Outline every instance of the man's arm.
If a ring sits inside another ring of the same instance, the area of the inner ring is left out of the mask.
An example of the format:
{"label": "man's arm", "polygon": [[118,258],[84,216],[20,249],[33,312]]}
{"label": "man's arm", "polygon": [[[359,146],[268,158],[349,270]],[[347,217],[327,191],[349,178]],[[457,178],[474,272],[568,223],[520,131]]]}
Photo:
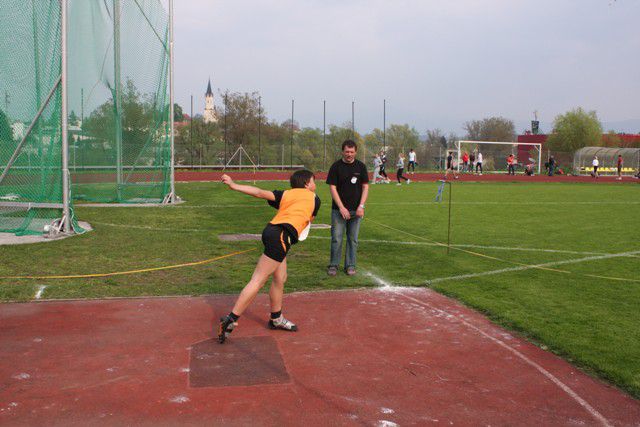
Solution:
{"label": "man's arm", "polygon": [[342,202],[338,193],[337,188],[335,185],[330,185],[330,190],[333,201],[335,202],[338,207],[341,214],[344,219],[347,220],[351,217],[348,209],[346,209]]}
{"label": "man's arm", "polygon": [[369,187],[369,183],[364,183],[366,184],[363,184],[361,200],[357,209],[356,214],[359,217],[364,217],[364,206],[368,197]]}
{"label": "man's arm", "polygon": [[270,201],[275,201],[275,196],[273,192],[261,189],[257,187],[246,185],[241,185],[234,182],[227,174],[222,176],[222,182],[228,186],[232,190],[240,192],[257,198],[264,199]]}

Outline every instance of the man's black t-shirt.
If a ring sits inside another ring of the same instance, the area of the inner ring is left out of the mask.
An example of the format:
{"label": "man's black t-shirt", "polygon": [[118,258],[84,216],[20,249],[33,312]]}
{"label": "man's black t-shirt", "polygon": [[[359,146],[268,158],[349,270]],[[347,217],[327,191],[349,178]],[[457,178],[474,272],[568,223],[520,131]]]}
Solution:
{"label": "man's black t-shirt", "polygon": [[[362,162],[355,159],[353,163],[347,163],[340,159],[333,164],[330,169],[327,176],[326,183],[330,185],[335,185],[341,200],[346,209],[353,211],[357,210],[362,194],[362,185],[369,182],[366,165]],[[332,203],[332,209],[338,210],[339,209],[334,200]]]}

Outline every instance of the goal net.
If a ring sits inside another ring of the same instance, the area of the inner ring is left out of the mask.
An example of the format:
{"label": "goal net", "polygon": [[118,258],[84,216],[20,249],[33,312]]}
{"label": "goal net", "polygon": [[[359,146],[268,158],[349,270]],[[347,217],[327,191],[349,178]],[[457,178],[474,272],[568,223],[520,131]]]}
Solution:
{"label": "goal net", "polygon": [[541,174],[541,144],[537,143],[498,142],[490,141],[472,141],[462,140],[455,143],[455,149],[451,150],[454,161],[454,168],[462,173],[509,173],[509,163],[513,164],[513,174]]}

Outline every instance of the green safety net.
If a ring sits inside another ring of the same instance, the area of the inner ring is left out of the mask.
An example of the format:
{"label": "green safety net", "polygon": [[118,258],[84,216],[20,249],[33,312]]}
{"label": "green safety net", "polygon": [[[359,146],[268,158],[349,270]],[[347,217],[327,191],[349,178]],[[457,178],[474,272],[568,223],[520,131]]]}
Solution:
{"label": "green safety net", "polygon": [[[67,51],[68,71],[67,88],[69,147],[68,151],[72,199],[99,202],[131,203],[160,202],[170,193],[171,171],[169,73],[169,24],[167,0],[67,0]],[[18,234],[40,234],[46,225],[61,217],[62,189],[61,90],[61,0],[3,0],[0,6],[0,184],[0,231]]]}
{"label": "green safety net", "polygon": [[160,0],[69,0],[69,26],[68,87],[70,147],[69,152],[73,199],[97,202],[139,203],[160,202],[169,194],[171,173],[169,75],[169,20],[167,3]]}
{"label": "green safety net", "polygon": [[61,216],[62,191],[61,154],[61,89],[59,84],[61,68],[61,14],[59,1],[28,0],[3,0],[0,6],[0,218],[0,232],[9,232],[17,234],[41,234],[45,225],[50,224]]}

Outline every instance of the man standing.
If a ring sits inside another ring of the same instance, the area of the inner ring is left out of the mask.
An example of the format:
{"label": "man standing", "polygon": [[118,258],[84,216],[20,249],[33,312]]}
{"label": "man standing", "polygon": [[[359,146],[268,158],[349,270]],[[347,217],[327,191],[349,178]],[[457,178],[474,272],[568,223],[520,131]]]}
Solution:
{"label": "man standing", "polygon": [[415,174],[415,166],[417,162],[416,154],[412,147],[409,153],[408,161],[409,159],[408,169],[408,173]]}
{"label": "man standing", "polygon": [[342,257],[342,247],[343,237],[346,231],[346,253],[344,268],[347,275],[351,276],[356,274],[356,256],[360,223],[364,215],[365,202],[368,196],[369,184],[367,169],[365,164],[356,159],[357,145],[353,140],[345,140],[342,145],[342,158],[334,163],[329,170],[326,181],[329,185],[332,197],[331,254],[330,262],[327,273],[330,276],[336,276]]}

